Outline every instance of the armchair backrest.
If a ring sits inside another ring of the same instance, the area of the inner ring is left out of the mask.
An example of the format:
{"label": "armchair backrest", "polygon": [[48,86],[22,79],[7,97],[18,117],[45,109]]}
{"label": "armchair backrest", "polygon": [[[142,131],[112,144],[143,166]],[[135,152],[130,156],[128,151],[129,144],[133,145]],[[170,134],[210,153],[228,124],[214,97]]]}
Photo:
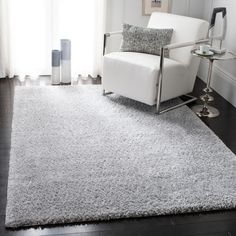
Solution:
{"label": "armchair backrest", "polygon": [[[174,30],[171,43],[181,43],[198,40],[206,38],[208,30],[209,24],[208,22],[203,20],[189,17],[172,14],[155,12],[151,16],[148,25],[149,28],[171,28]],[[190,53],[191,47],[184,47],[186,48],[175,49],[170,51],[170,58],[181,62],[187,66],[190,66],[192,61],[192,56]]]}

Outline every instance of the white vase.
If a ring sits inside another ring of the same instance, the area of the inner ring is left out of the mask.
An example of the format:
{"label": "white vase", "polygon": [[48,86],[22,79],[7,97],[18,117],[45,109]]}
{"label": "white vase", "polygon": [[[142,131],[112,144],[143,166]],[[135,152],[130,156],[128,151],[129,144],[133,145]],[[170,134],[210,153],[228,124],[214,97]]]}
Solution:
{"label": "white vase", "polygon": [[52,53],[52,81],[52,85],[56,85],[60,84],[61,80],[60,68],[61,56],[61,52],[58,50],[53,50]]}
{"label": "white vase", "polygon": [[62,39],[61,42],[61,83],[66,84],[70,84],[71,82],[71,41],[67,39]]}

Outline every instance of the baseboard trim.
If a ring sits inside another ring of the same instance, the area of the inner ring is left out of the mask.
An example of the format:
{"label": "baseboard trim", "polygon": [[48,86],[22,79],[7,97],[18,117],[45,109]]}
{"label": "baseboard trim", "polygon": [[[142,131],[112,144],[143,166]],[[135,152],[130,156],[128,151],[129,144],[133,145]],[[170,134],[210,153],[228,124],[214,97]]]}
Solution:
{"label": "baseboard trim", "polygon": [[[228,101],[235,107],[236,107],[236,77],[222,69],[222,68],[215,64],[213,69],[212,82],[211,87],[218,93]],[[205,61],[201,61],[200,70],[199,68],[198,76],[201,80],[202,79],[205,83],[207,79],[208,63],[204,60]]]}

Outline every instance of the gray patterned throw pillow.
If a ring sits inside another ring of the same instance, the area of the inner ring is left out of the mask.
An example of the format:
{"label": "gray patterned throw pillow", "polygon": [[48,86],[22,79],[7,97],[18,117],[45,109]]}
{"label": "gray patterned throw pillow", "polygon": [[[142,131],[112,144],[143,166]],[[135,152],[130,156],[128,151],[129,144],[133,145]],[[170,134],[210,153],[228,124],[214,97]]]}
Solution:
{"label": "gray patterned throw pillow", "polygon": [[[135,26],[128,24],[124,24],[123,27],[123,41],[121,47],[121,51],[126,52],[138,52],[152,54],[156,55],[160,55],[160,48],[163,46],[170,44],[173,32],[173,29],[159,29],[147,28]],[[165,52],[165,57],[168,57],[169,55],[168,51]]]}

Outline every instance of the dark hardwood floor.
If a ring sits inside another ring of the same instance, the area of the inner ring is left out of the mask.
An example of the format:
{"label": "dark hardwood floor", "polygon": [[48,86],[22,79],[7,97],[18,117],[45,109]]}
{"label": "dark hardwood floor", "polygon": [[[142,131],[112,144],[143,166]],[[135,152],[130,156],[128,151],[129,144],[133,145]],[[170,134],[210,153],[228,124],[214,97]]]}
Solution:
{"label": "dark hardwood floor", "polygon": [[[193,214],[164,216],[136,219],[129,219],[106,222],[94,222],[94,223],[38,228],[23,229],[16,231],[6,230],[4,225],[5,217],[5,209],[7,198],[7,190],[8,168],[10,147],[11,127],[12,112],[13,108],[14,89],[16,85],[27,86],[37,86],[50,85],[48,77],[42,77],[34,81],[28,78],[22,83],[17,79],[0,79],[0,236],[44,236],[48,235],[61,236],[111,236],[120,235],[129,236],[135,235],[139,236],[158,235],[197,236],[231,236],[236,235],[236,210]],[[214,104],[221,112],[221,116],[213,119],[202,119],[205,124],[212,129],[231,150],[236,154],[236,109],[219,95],[214,92],[215,100]],[[81,84],[100,84],[100,79],[95,80],[90,78],[86,80],[80,79],[72,83],[74,86]],[[195,95],[199,96],[205,84],[198,78],[194,90]]]}

